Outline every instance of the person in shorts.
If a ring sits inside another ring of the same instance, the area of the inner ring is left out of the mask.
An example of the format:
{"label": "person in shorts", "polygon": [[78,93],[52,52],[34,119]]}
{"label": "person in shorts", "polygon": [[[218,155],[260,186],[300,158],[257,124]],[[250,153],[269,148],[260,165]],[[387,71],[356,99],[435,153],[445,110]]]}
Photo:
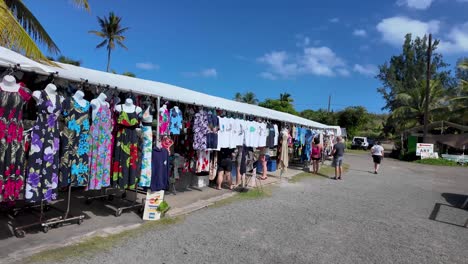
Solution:
{"label": "person in shorts", "polygon": [[222,148],[218,154],[218,168],[217,181],[217,185],[216,189],[221,190],[223,180],[228,182],[229,190],[233,188],[232,184],[232,180],[231,173],[233,166],[233,162],[232,162],[234,150],[232,149],[226,148]]}
{"label": "person in shorts", "polygon": [[378,174],[378,171],[380,167],[381,162],[384,156],[384,149],[379,141],[377,141],[375,145],[371,148],[371,152],[374,164],[374,174]]}
{"label": "person in shorts", "polygon": [[341,136],[337,136],[337,143],[334,145],[332,153],[333,159],[332,165],[335,169],[335,175],[334,179],[337,180],[341,180],[342,178],[342,169],[343,161],[345,146],[343,142],[342,143],[343,140]]}
{"label": "person in shorts", "polygon": [[315,137],[312,143],[311,151],[312,169],[312,173],[317,174],[318,174],[323,147],[321,143],[320,145],[320,141],[319,137]]}

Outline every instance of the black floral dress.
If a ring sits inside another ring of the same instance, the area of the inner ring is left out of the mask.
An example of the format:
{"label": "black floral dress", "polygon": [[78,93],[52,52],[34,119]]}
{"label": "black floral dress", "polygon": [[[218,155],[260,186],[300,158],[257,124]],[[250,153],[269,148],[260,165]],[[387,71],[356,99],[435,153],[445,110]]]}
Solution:
{"label": "black floral dress", "polygon": [[139,157],[138,148],[139,138],[137,134],[136,128],[139,127],[139,116],[136,112],[128,113],[122,109],[117,120],[117,132],[115,140],[114,158],[113,165],[113,185],[121,188],[122,189],[134,189],[139,177]]}
{"label": "black floral dress", "polygon": [[63,104],[63,115],[65,119],[65,127],[62,132],[60,144],[60,154],[61,158],[60,163],[60,176],[59,180],[60,186],[67,186],[70,184],[73,186],[88,186],[89,172],[88,153],[90,148],[89,144],[90,116],[90,104],[87,100],[85,106],[82,106],[72,97],[65,100]]}
{"label": "black floral dress", "polygon": [[24,158],[23,125],[23,106],[31,98],[31,94],[29,90],[23,87],[19,88],[18,92],[3,91],[0,86],[0,202],[7,202],[17,200],[24,186]]}
{"label": "black floral dress", "polygon": [[45,91],[40,91],[40,97],[37,101],[38,115],[35,125],[33,127],[31,137],[31,144],[29,153],[26,184],[25,199],[31,202],[38,202],[42,200],[50,201],[56,199],[56,189],[58,185],[60,132],[59,130],[58,117],[61,113],[63,97],[56,95],[56,101],[55,105],[50,99],[48,95]]}

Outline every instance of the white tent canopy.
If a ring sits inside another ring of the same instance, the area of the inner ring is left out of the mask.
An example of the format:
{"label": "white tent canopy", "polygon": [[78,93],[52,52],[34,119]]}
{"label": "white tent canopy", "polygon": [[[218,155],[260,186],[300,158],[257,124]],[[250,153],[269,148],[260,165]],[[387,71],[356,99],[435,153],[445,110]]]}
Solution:
{"label": "white tent canopy", "polygon": [[67,64],[57,63],[60,67],[56,67],[42,64],[27,58],[20,54],[0,46],[0,66],[7,67],[20,64],[21,70],[34,72],[47,75],[51,73],[57,72],[59,78],[61,78],[77,82],[87,80],[90,84],[114,87],[123,91],[130,91],[141,94],[161,97],[168,100],[214,108],[218,108],[233,112],[241,113],[300,125],[315,128],[327,128],[326,125],[290,114],[265,108],[255,105],[248,104],[210,95],[168,84],[120,75]]}

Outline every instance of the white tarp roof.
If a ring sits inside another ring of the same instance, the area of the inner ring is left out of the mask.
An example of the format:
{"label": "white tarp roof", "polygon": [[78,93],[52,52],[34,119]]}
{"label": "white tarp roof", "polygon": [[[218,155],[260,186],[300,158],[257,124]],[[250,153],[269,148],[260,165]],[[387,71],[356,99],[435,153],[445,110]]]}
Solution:
{"label": "white tarp roof", "polygon": [[41,74],[48,74],[54,72],[58,72],[58,77],[74,81],[88,80],[90,84],[114,87],[124,91],[131,91],[142,94],[162,97],[171,101],[178,101],[184,103],[199,105],[214,108],[218,108],[233,112],[237,112],[280,121],[316,128],[326,128],[326,125],[290,114],[265,108],[255,105],[248,104],[206,94],[168,84],[120,75],[67,64],[57,63],[60,67],[56,67],[42,64],[34,61],[4,47],[0,47],[0,66],[8,67],[19,63],[21,70],[32,71]]}

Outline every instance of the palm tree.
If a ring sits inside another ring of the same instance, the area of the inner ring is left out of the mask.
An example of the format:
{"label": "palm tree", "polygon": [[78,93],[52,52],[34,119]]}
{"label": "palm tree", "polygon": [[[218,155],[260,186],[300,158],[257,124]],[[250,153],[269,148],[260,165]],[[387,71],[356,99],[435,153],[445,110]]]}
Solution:
{"label": "palm tree", "polygon": [[257,99],[255,94],[252,92],[248,92],[244,94],[243,98],[243,102],[249,104],[256,104],[258,103],[258,99]]}
{"label": "palm tree", "polygon": [[292,103],[293,101],[292,97],[291,99],[291,94],[287,93],[281,93],[280,96],[280,101],[283,102]]}
{"label": "palm tree", "polygon": [[236,100],[234,101],[242,102],[243,101],[243,97],[241,93],[237,92],[235,95],[234,99]]}
{"label": "palm tree", "polygon": [[[401,92],[396,95],[396,102],[399,106],[391,114],[391,118],[402,121],[401,123],[407,128],[423,124],[424,122],[426,80],[420,82],[418,86],[411,89],[407,89],[405,92]],[[448,102],[443,85],[437,80],[431,80],[429,90],[429,120],[444,118],[443,115],[446,115],[446,111],[448,108]]]}
{"label": "palm tree", "polygon": [[103,41],[96,46],[96,48],[101,48],[106,46],[107,50],[107,67],[106,69],[109,73],[111,52],[115,47],[116,43],[123,48],[127,50],[128,49],[123,43],[126,37],[122,35],[125,32],[130,28],[126,27],[122,28],[121,22],[122,18],[116,15],[112,12],[110,12],[108,17],[102,17],[104,18],[97,17],[100,27],[100,31],[93,30],[88,33],[94,34],[104,39]]}
{"label": "palm tree", "polygon": [[234,100],[236,101],[245,103],[250,104],[258,104],[259,100],[257,99],[255,94],[252,92],[248,92],[243,95],[241,93],[237,92],[235,95]]}
{"label": "palm tree", "polygon": [[[32,59],[45,62],[49,62],[49,61],[36,44],[45,45],[50,53],[57,54],[60,52],[58,47],[31,11],[27,8],[23,2],[19,0],[0,0],[0,45],[23,53],[28,57]],[[82,7],[89,11],[89,5],[88,0],[72,0],[77,6]]]}

